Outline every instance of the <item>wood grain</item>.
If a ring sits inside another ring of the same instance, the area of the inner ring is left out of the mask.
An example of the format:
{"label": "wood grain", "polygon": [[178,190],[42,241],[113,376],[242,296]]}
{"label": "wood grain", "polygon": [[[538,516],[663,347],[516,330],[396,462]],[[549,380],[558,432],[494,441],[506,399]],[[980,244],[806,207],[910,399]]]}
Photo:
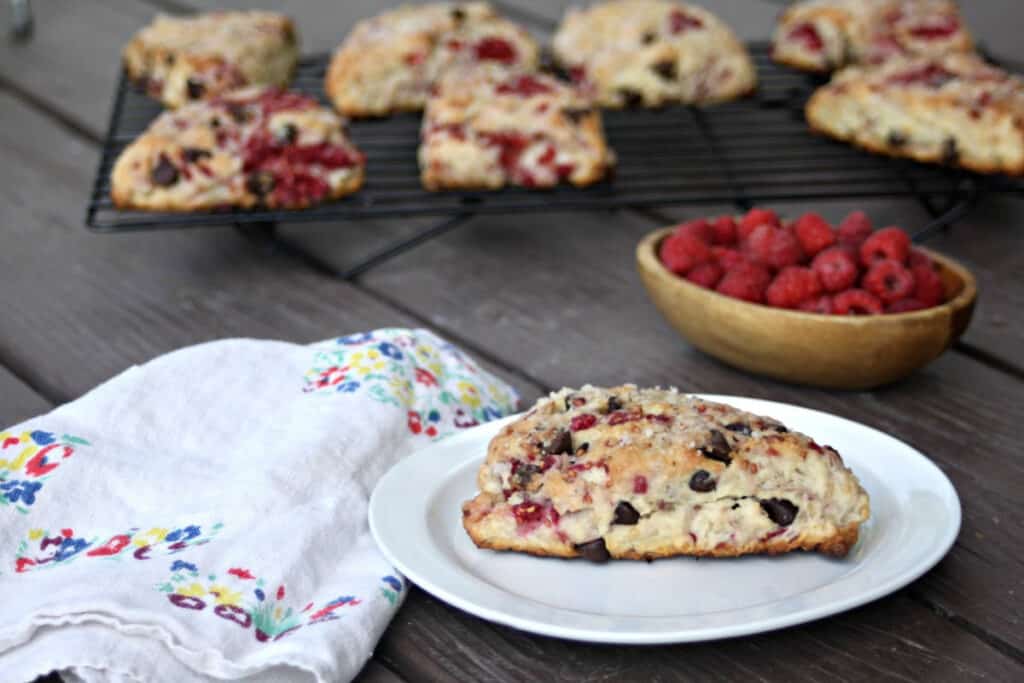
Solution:
{"label": "wood grain", "polygon": [[28,419],[46,412],[53,406],[3,367],[0,365],[0,430]]}

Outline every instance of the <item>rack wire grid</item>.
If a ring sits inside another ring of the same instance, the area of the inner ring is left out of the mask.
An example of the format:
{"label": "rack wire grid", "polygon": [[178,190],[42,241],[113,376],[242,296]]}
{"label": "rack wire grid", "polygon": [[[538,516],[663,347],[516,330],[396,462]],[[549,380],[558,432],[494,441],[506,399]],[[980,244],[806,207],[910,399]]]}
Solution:
{"label": "rack wire grid", "polygon": [[[991,190],[1024,195],[1024,181],[998,176],[984,177],[959,170],[872,155],[809,132],[802,113],[805,101],[822,80],[773,63],[767,42],[749,45],[759,74],[758,92],[748,98],[707,108],[677,106],[604,112],[606,135],[619,160],[611,178],[586,188],[563,186],[548,190],[505,189],[497,191],[425,191],[420,184],[417,157],[420,119],[416,114],[350,122],[351,138],[368,155],[367,178],[364,188],[352,196],[305,210],[235,210],[184,214],[118,210],[110,199],[110,171],[120,152],[162,111],[160,105],[136,89],[122,72],[86,218],[86,225],[96,231],[111,232],[195,226],[341,221],[373,217],[406,216],[463,216],[470,214],[655,207],[732,203],[742,208],[774,201],[896,196],[916,196],[937,218]],[[299,62],[293,88],[324,100],[323,79],[330,55],[321,55]]]}

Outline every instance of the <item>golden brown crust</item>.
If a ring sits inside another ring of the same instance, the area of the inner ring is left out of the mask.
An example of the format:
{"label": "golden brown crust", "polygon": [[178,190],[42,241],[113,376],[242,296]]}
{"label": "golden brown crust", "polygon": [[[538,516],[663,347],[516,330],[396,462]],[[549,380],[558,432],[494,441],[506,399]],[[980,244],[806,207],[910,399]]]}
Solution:
{"label": "golden brown crust", "polygon": [[835,451],[772,420],[669,391],[624,387],[563,390],[540,402],[522,418],[505,426],[490,442],[487,458],[478,473],[479,494],[463,505],[463,526],[479,547],[561,557],[589,556],[640,559],[686,555],[728,557],[754,553],[774,554],[801,549],[843,556],[856,541],[859,526],[870,514],[868,497]]}

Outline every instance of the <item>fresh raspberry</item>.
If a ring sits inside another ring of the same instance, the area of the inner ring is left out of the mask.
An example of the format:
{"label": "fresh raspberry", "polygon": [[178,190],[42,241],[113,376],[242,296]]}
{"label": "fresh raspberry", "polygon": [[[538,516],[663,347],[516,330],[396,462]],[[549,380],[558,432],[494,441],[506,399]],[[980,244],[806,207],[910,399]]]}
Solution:
{"label": "fresh raspberry", "polygon": [[689,234],[673,234],[663,242],[660,251],[660,257],[665,266],[678,275],[683,275],[695,266],[711,260],[712,256],[710,249],[703,241]]}
{"label": "fresh raspberry", "polygon": [[910,312],[924,309],[928,307],[918,300],[913,298],[907,298],[893,302],[886,306],[885,313],[892,314]]}
{"label": "fresh raspberry", "polygon": [[721,279],[723,275],[723,269],[718,263],[712,262],[708,262],[696,266],[690,270],[686,277],[686,279],[704,288],[713,289]]}
{"label": "fresh raspberry", "polygon": [[780,270],[788,266],[799,264],[803,258],[803,254],[796,238],[791,232],[771,225],[762,225],[754,230],[744,244],[744,255],[752,261]]}
{"label": "fresh raspberry", "polygon": [[862,211],[858,211],[850,214],[844,219],[838,228],[837,235],[839,243],[859,248],[862,243],[872,234],[873,226],[867,214]]}
{"label": "fresh raspberry", "polygon": [[712,244],[717,245],[729,246],[734,245],[737,241],[737,226],[733,217],[728,215],[724,215],[717,218],[712,224]]}
{"label": "fresh raspberry", "polygon": [[712,227],[706,219],[701,218],[685,222],[677,226],[674,234],[679,235],[691,235],[708,244],[713,244],[714,232]]}
{"label": "fresh raspberry", "polygon": [[805,267],[791,266],[782,270],[775,278],[767,288],[765,296],[766,301],[769,305],[781,308],[797,308],[802,302],[820,295],[822,291],[822,287],[817,275],[814,271]]}
{"label": "fresh raspberry", "polygon": [[907,261],[907,266],[912,269],[919,266],[924,266],[929,268],[933,268],[933,262],[929,255],[925,252],[919,249],[912,247],[909,251]]}
{"label": "fresh raspberry", "polygon": [[738,250],[720,246],[713,246],[711,250],[715,258],[725,271],[731,270],[741,265],[749,263],[747,260]]}
{"label": "fresh raspberry", "polygon": [[913,298],[918,300],[927,307],[938,306],[946,301],[945,286],[941,277],[935,270],[931,263],[925,266],[915,266],[910,268],[915,280],[915,287],[913,293]]}
{"label": "fresh raspberry", "polygon": [[738,267],[726,273],[716,288],[716,291],[727,296],[755,303],[762,303],[764,299],[764,294],[771,276],[767,269],[751,264]]}
{"label": "fresh raspberry", "polygon": [[830,225],[819,215],[815,213],[806,213],[794,224],[793,232],[806,256],[812,257],[827,248],[836,244],[837,239]]}
{"label": "fresh raspberry", "polygon": [[814,313],[825,314],[831,314],[834,312],[833,303],[833,298],[828,295],[823,295],[804,301],[798,306],[798,310]]}
{"label": "fresh raspberry", "polygon": [[915,279],[912,273],[899,262],[889,259],[882,259],[874,262],[862,280],[862,287],[877,296],[884,303],[888,304],[911,296],[915,289]]}
{"label": "fresh raspberry", "polygon": [[874,261],[882,259],[891,259],[901,263],[906,263],[911,244],[909,237],[903,230],[897,227],[888,227],[874,233],[862,243],[859,250],[861,262],[865,267],[870,267]]}
{"label": "fresh raspberry", "polygon": [[882,305],[878,298],[869,292],[861,289],[849,289],[836,295],[833,300],[834,313],[841,315],[866,315],[882,313]]}
{"label": "fresh raspberry", "polygon": [[742,242],[746,240],[754,230],[762,225],[767,224],[777,227],[781,226],[778,215],[773,211],[765,209],[754,208],[749,211],[740,221],[737,227],[737,236],[739,241]]}
{"label": "fresh raspberry", "polygon": [[848,289],[856,283],[859,273],[857,262],[853,255],[843,247],[833,247],[821,252],[813,259],[811,267],[818,275],[825,290],[835,293]]}

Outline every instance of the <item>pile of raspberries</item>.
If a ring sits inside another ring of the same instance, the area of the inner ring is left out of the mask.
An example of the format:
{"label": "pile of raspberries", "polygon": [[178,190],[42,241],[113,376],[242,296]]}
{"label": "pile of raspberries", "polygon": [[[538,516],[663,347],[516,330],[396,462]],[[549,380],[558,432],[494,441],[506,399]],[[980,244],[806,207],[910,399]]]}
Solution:
{"label": "pile of raspberries", "polygon": [[755,207],[742,217],[723,216],[713,219],[697,219],[682,224],[661,244],[660,259],[669,270],[698,285],[749,302],[821,314],[862,315],[916,311],[945,303],[944,283],[928,255],[912,247],[909,236],[899,227],[888,227],[875,232],[865,212],[852,212],[834,229],[817,213],[806,213],[793,222],[783,223],[774,211]]}

